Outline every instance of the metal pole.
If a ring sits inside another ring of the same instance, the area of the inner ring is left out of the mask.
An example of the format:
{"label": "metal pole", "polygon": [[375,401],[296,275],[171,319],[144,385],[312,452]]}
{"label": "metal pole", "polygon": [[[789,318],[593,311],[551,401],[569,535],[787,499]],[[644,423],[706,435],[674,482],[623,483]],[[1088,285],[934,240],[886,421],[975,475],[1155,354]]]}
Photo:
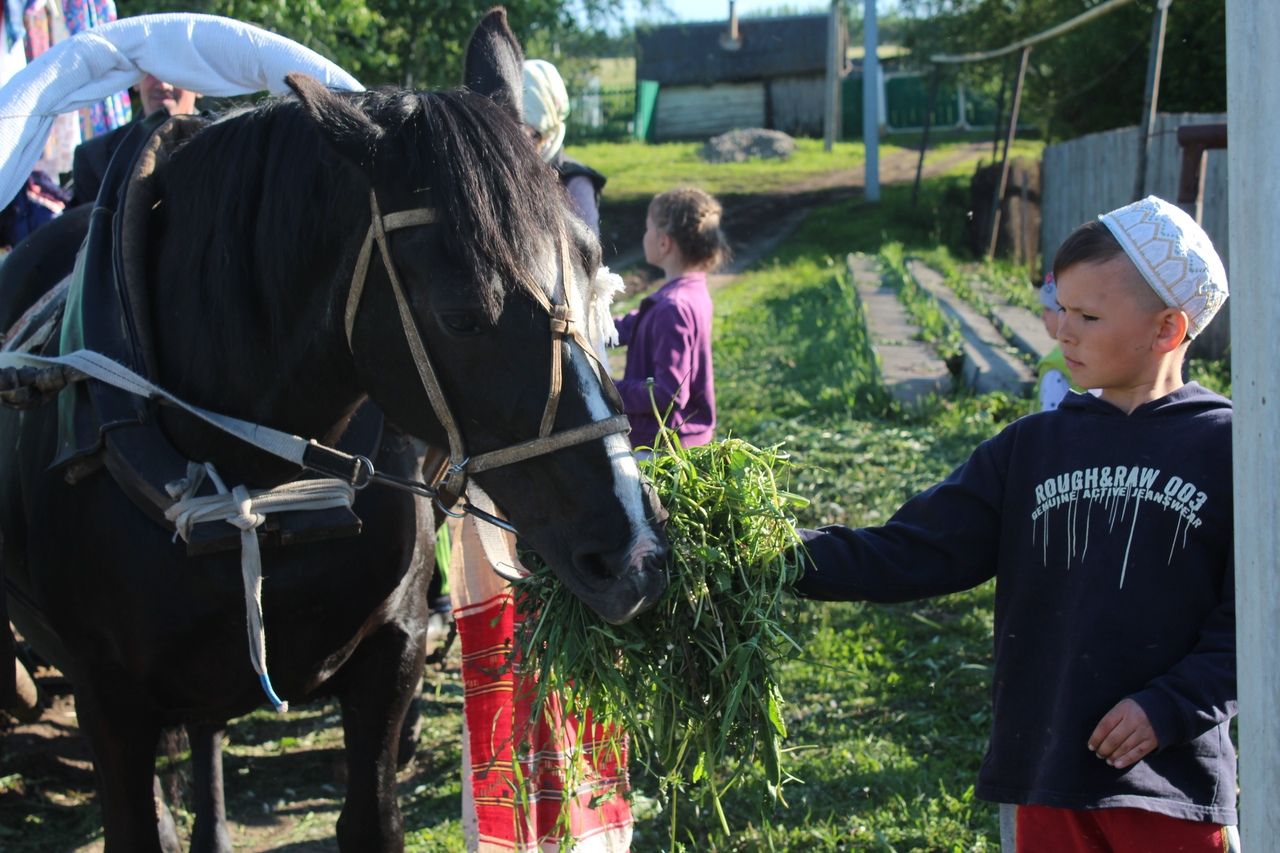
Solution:
{"label": "metal pole", "polygon": [[1146,172],[1149,154],[1151,134],[1156,120],[1164,41],[1169,7],[1173,0],[1158,0],[1153,20],[1151,42],[1139,139],[1138,163],[1134,186],[1133,199],[1138,200],[1146,195]]}
{"label": "metal pole", "polygon": [[878,155],[879,127],[879,91],[880,81],[878,57],[878,40],[876,0],[865,0],[863,24],[864,34],[863,87],[863,132],[865,152],[865,198],[869,201],[878,201],[881,195],[880,190]]}
{"label": "metal pole", "polygon": [[1233,466],[1239,725],[1242,850],[1275,852],[1280,846],[1280,665],[1280,528],[1276,524],[1276,508],[1280,498],[1280,374],[1275,368],[1280,362],[1280,300],[1276,300],[1275,274],[1280,265],[1280,207],[1280,168],[1276,160],[1276,141],[1280,133],[1280,21],[1273,3],[1226,0],[1226,34],[1230,251],[1233,418]]}
{"label": "metal pole", "polygon": [[1032,47],[1028,45],[1023,48],[1018,75],[1016,79],[1008,128],[1002,156],[1000,176],[992,204],[991,227],[987,252],[987,257],[991,258],[994,254],[997,242],[1001,218],[1002,201],[1008,184],[1009,165],[1008,152],[1015,136],[1025,75]]}
{"label": "metal pole", "polygon": [[935,108],[935,103],[940,81],[940,67],[935,64],[928,102],[928,107],[924,124],[919,157],[912,191],[911,202],[912,208],[916,206],[922,175],[923,164],[926,154],[930,129]]}

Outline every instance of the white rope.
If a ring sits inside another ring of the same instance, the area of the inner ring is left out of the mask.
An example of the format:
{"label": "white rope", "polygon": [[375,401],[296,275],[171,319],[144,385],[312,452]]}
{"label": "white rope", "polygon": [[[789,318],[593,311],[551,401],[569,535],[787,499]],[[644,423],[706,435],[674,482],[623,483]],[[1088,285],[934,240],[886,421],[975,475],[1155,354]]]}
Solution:
{"label": "white rope", "polygon": [[[269,512],[308,511],[353,506],[355,488],[343,480],[322,478],[297,481],[261,491],[249,492],[243,485],[229,491],[211,464],[188,463],[187,477],[166,485],[166,490],[175,502],[165,513],[185,542],[196,524],[208,521],[226,521],[241,530],[242,573],[245,595],[250,661],[268,698],[277,711],[286,712],[289,706],[273,690],[267,668],[261,604],[261,560],[256,530]],[[87,376],[147,399],[161,399],[270,454],[302,465],[304,452],[312,442],[278,430],[211,412],[183,401],[115,361],[91,350],[77,350],[57,358],[15,352],[0,352],[0,367],[68,366]],[[207,476],[214,484],[219,494],[202,497],[194,496]]]}
{"label": "white rope", "polygon": [[[346,482],[335,479],[313,479],[287,483],[269,490],[250,491],[242,484],[228,490],[211,463],[189,463],[187,478],[170,485],[169,491],[178,499],[164,514],[185,541],[189,541],[191,531],[196,524],[212,521],[224,521],[239,529],[241,540],[241,561],[250,661],[269,700],[278,712],[286,712],[289,705],[274,692],[268,670],[262,604],[262,571],[257,529],[271,512],[306,511],[352,506],[356,490]],[[214,484],[218,494],[200,497],[194,496],[207,476]]]}
{"label": "white rope", "polygon": [[302,466],[306,450],[313,442],[272,428],[212,412],[184,401],[117,362],[99,353],[88,350],[77,350],[62,356],[53,357],[14,352],[0,352],[0,368],[63,366],[71,367],[87,376],[147,399],[161,399],[265,452]]}

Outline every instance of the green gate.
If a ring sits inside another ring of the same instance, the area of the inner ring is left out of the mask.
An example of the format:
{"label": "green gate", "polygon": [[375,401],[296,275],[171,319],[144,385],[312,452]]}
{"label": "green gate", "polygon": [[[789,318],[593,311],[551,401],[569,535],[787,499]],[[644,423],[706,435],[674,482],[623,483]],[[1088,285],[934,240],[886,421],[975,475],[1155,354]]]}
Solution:
{"label": "green gate", "polygon": [[635,114],[633,130],[634,137],[638,140],[652,143],[655,127],[656,109],[660,86],[657,81],[647,80],[638,80],[635,98]]}
{"label": "green gate", "polygon": [[[930,78],[924,75],[893,76],[885,81],[886,123],[891,130],[916,129],[923,127],[928,109]],[[850,75],[842,81],[842,136],[847,139],[860,139],[862,134],[863,79],[859,76]],[[965,87],[965,122],[972,127],[992,127],[996,118],[996,99]],[[959,123],[959,107],[957,101],[957,89],[954,83],[944,83],[939,86],[931,126],[937,128],[956,127]]]}

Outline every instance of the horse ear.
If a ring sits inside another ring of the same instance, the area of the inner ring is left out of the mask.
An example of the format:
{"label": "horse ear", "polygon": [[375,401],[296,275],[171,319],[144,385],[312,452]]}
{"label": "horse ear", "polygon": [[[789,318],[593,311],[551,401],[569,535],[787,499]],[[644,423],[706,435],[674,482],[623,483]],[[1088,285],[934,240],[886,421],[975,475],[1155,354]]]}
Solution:
{"label": "horse ear", "polygon": [[299,99],[310,118],[314,121],[327,141],[342,155],[366,171],[372,167],[374,154],[384,131],[356,105],[328,88],[315,78],[303,73],[295,72],[286,75],[285,81]]}
{"label": "horse ear", "polygon": [[464,85],[473,91],[485,95],[510,110],[519,122],[523,117],[522,100],[523,84],[523,54],[521,46],[508,25],[506,10],[500,6],[488,11],[477,26],[467,46],[464,69]]}

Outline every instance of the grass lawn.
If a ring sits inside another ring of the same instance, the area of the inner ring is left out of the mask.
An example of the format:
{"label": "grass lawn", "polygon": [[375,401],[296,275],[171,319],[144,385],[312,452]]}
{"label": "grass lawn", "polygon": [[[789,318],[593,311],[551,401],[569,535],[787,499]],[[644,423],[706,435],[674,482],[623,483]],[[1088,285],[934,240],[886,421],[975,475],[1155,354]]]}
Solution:
{"label": "grass lawn", "polygon": [[686,142],[656,144],[628,143],[598,143],[567,147],[566,154],[593,167],[608,177],[607,198],[610,203],[644,202],[656,194],[681,184],[696,184],[714,195],[763,192],[841,169],[860,169],[863,164],[863,146],[853,143],[837,143],[831,152],[824,152],[821,139],[796,139],[796,153],[786,161],[751,161],[743,163],[708,164],[699,157],[700,143]]}
{"label": "grass lawn", "polygon": [[[707,163],[700,158],[701,143],[683,142],[644,144],[638,142],[598,143],[568,146],[565,153],[608,176],[605,204],[625,204],[646,201],[656,194],[681,184],[697,185],[716,196],[767,192],[826,175],[835,170],[862,170],[865,158],[861,142],[837,142],[829,153],[824,151],[822,140],[797,137],[795,154],[785,161],[754,160],[742,163]],[[893,137],[882,141],[879,149],[882,162],[889,157],[906,157],[913,167],[919,154],[908,146],[917,140]],[[946,160],[967,143],[964,139],[931,143],[925,163],[934,163]],[[1019,139],[1011,150],[1011,156],[1037,156],[1043,143]],[[967,176],[972,173],[975,160],[970,159],[954,167]],[[984,149],[988,162],[991,153]]]}
{"label": "grass lawn", "polygon": [[[742,828],[733,839],[718,838],[710,819],[687,820],[690,850],[998,850],[996,808],[975,800],[972,793],[989,723],[992,585],[965,593],[897,606],[798,603],[796,620],[806,651],[787,666],[783,685],[794,752],[790,769],[800,781],[784,790],[788,805],[761,816],[761,804],[746,797],[729,803],[730,816]],[[1030,408],[1030,402],[1001,395],[930,400],[912,409],[889,403],[868,345],[861,310],[844,273],[843,256],[849,250],[876,251],[887,238],[916,250],[945,244],[960,232],[936,214],[956,203],[972,166],[927,182],[918,208],[909,205],[909,187],[888,187],[878,209],[852,202],[817,211],[770,262],[717,292],[716,369],[722,428],[758,444],[785,443],[799,466],[790,489],[813,499],[799,520],[805,525],[882,523],[908,496],[942,478],[981,441]]]}

